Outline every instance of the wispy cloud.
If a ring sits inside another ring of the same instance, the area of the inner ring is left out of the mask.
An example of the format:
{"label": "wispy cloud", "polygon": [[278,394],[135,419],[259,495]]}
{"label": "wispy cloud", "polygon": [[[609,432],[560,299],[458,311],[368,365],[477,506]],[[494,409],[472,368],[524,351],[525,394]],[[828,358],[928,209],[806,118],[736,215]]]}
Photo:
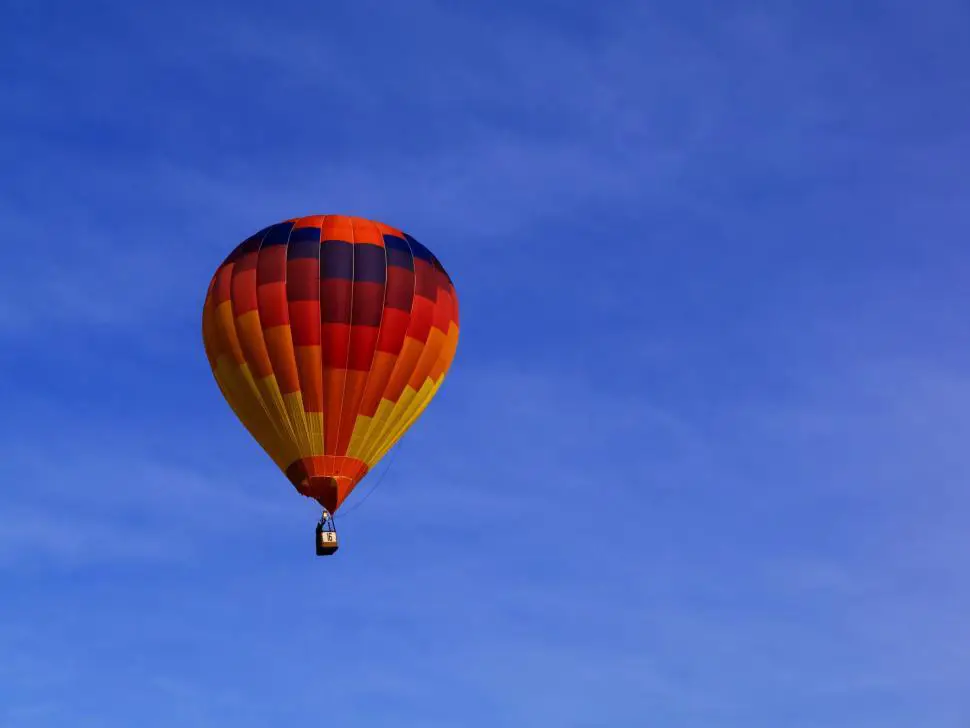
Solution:
{"label": "wispy cloud", "polygon": [[[787,48],[795,20],[778,14],[767,17],[729,14],[715,43],[705,44],[697,29],[682,27],[678,19],[619,5],[602,19],[598,43],[562,31],[538,16],[497,28],[483,18],[422,4],[401,18],[431,55],[402,51],[397,61],[349,59],[316,30],[333,24],[329,11],[297,22],[279,14],[204,12],[190,29],[160,10],[150,19],[109,4],[103,12],[120,30],[109,43],[90,46],[83,37],[47,30],[65,53],[37,60],[30,45],[15,41],[12,52],[46,70],[60,97],[75,102],[80,138],[138,130],[120,155],[82,146],[74,138],[51,139],[42,92],[15,108],[26,128],[11,161],[44,153],[84,173],[64,176],[55,165],[22,165],[3,215],[23,220],[10,234],[30,238],[41,220],[59,219],[58,232],[77,243],[42,247],[5,271],[6,321],[55,318],[132,325],[132,317],[159,317],[175,300],[187,300],[228,246],[265,222],[310,210],[356,212],[386,218],[457,246],[466,240],[491,251],[516,234],[536,235],[533,246],[548,248],[539,231],[552,221],[634,205],[643,214],[689,209],[698,217],[736,197],[710,169],[740,162],[758,175],[805,168],[808,158],[827,154],[843,100],[824,81],[846,62],[847,45],[823,48],[812,59]],[[198,52],[173,55],[160,30],[168,27]],[[241,69],[259,70],[245,89],[229,82]],[[374,27],[367,38],[393,47],[394,33]],[[453,26],[446,35],[421,21],[428,14]],[[744,150],[730,140],[746,125]],[[290,38],[285,46],[265,42],[266,35]],[[257,102],[269,113],[245,113]],[[165,80],[186,75],[184,88]],[[415,95],[412,82],[420,79],[424,91]],[[128,62],[137,49],[138,69]],[[419,141],[399,145],[397,136]]]}
{"label": "wispy cloud", "polygon": [[[189,451],[172,451],[162,461],[125,448],[132,436],[122,430],[85,435],[82,429],[70,429],[72,437],[53,449],[42,440],[8,441],[3,447],[5,494],[5,507],[0,517],[0,563],[11,568],[82,567],[106,563],[183,562],[194,560],[219,541],[245,543],[245,531],[253,526],[261,530],[286,523],[287,501],[280,497],[289,486],[281,476],[273,477],[273,468],[267,460],[266,480],[276,481],[277,490],[248,488],[215,473],[213,466],[201,471],[188,464]],[[259,462],[260,453],[253,442],[252,461]],[[171,441],[162,447],[171,450]]]}

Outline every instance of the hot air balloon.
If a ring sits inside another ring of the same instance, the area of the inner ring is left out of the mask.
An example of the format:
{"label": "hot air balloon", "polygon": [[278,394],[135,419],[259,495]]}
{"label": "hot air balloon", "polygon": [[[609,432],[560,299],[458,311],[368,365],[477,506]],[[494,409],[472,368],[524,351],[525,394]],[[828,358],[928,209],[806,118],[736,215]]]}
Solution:
{"label": "hot air balloon", "polygon": [[317,555],[331,555],[339,547],[333,517],[350,493],[417,420],[441,386],[455,355],[459,334],[458,304],[454,285],[441,263],[424,245],[398,229],[371,220],[339,215],[319,215],[291,219],[266,227],[237,246],[214,273],[203,305],[203,342],[210,366],[224,398],[247,430],[302,495],[316,500],[324,510],[316,529]]}

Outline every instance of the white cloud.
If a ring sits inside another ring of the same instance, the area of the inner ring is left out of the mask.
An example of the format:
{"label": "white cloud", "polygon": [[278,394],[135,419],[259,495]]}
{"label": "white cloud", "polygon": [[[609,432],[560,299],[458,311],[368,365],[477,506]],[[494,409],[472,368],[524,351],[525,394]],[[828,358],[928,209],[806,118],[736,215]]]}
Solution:
{"label": "white cloud", "polygon": [[[11,439],[4,444],[5,507],[0,517],[0,564],[13,568],[39,568],[113,563],[180,562],[196,559],[214,543],[235,540],[242,546],[250,529],[271,531],[300,516],[298,505],[288,509],[285,494],[299,499],[282,475],[276,475],[271,467],[264,469],[264,482],[250,476],[244,484],[179,465],[161,462],[142,453],[150,442],[135,446],[135,452],[126,451],[139,438],[122,430],[85,431],[82,425],[64,420],[58,433],[64,444],[53,457],[51,450]],[[175,449],[171,460],[185,462],[191,448],[179,452],[179,438],[170,436],[165,446]],[[251,454],[256,463],[262,457],[254,443]],[[254,481],[266,488],[247,487]]]}

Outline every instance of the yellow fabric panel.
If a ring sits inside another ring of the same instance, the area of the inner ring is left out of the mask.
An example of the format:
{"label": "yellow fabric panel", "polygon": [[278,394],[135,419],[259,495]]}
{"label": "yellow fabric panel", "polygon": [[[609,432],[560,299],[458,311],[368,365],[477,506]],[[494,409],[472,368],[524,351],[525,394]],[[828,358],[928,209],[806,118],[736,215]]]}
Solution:
{"label": "yellow fabric panel", "polygon": [[388,402],[391,406],[387,408],[383,417],[381,417],[381,410],[387,400],[382,400],[381,405],[377,410],[376,425],[367,439],[367,445],[360,459],[372,467],[375,462],[374,455],[384,447],[385,442],[390,435],[393,423],[397,420],[408,407],[417,392],[408,385],[401,394],[401,398],[396,402]]}
{"label": "yellow fabric panel", "polygon": [[229,347],[231,353],[236,362],[244,362],[245,358],[238,340],[235,327],[231,301],[226,301],[215,308],[215,324],[219,329]]}
{"label": "yellow fabric panel", "polygon": [[274,372],[269,356],[260,323],[258,310],[253,310],[234,319],[241,348],[251,371],[260,379]]}
{"label": "yellow fabric panel", "polygon": [[[429,338],[429,342],[415,368],[415,374],[397,406],[393,408],[380,428],[380,432],[371,440],[376,447],[368,448],[362,458],[372,468],[405,433],[421,414],[433,398],[444,379],[444,375],[436,382],[428,376],[437,368],[441,368],[441,357],[447,357],[446,371],[450,364],[457,342],[457,327],[451,325],[447,336],[433,329]],[[413,387],[419,380],[418,389]],[[418,380],[423,373],[423,378]]]}
{"label": "yellow fabric panel", "polygon": [[310,443],[310,449],[306,456],[325,454],[323,412],[307,412],[305,415],[308,426],[308,431]]}
{"label": "yellow fabric panel", "polygon": [[[238,338],[235,321],[232,311],[231,301],[227,301],[216,308],[216,325],[220,330],[229,346],[233,356],[243,374],[243,380],[248,384],[251,395],[259,404],[266,414],[278,436],[282,437],[283,433],[278,423],[274,422],[268,406],[264,400],[251,374],[243,351]],[[236,395],[244,398],[246,389],[242,387]]]}
{"label": "yellow fabric panel", "polygon": [[256,440],[262,444],[274,462],[284,468],[298,455],[293,445],[293,434],[283,410],[270,403],[274,399],[270,389],[261,385],[253,377],[239,340],[231,303],[227,301],[215,308],[213,324],[229,346],[231,354],[220,358],[215,374],[225,387],[224,393],[230,406]]}
{"label": "yellow fabric panel", "polygon": [[267,453],[279,467],[284,468],[289,464],[290,453],[285,440],[280,434],[260,401],[252,395],[256,389],[256,385],[250,374],[246,365],[238,365],[229,358],[225,356],[220,358],[214,373],[227,396],[227,402],[245,427],[256,440],[262,444]]}
{"label": "yellow fabric panel", "polygon": [[270,415],[288,446],[287,450],[296,457],[300,456],[299,442],[291,416],[277,382],[275,375],[271,374],[257,381],[263,400],[269,404]]}
{"label": "yellow fabric panel", "polygon": [[383,398],[374,417],[358,416],[348,455],[361,459],[373,468],[415,422],[433,398],[442,384],[457,347],[458,327],[452,323],[446,336],[437,331],[432,332],[436,336],[422,352],[416,365],[415,372],[424,371],[430,374],[441,370],[441,376],[436,380],[426,375],[418,389],[407,386],[397,403]]}
{"label": "yellow fabric panel", "polygon": [[368,463],[367,453],[379,449],[379,442],[375,446],[375,440],[379,439],[384,424],[389,418],[397,403],[386,399],[382,399],[373,418],[361,418],[370,420],[368,429],[355,448],[353,440],[351,445],[352,451],[347,454]]}
{"label": "yellow fabric panel", "polygon": [[347,456],[359,459],[361,453],[366,446],[367,440],[367,435],[372,427],[373,421],[377,419],[378,415],[372,418],[365,415],[358,415],[348,450]]}
{"label": "yellow fabric panel", "polygon": [[[383,456],[390,447],[406,433],[423,412],[437,394],[445,379],[445,373],[437,379],[427,378],[420,391],[413,401],[404,421],[399,424],[398,428],[390,439],[391,444],[379,454],[378,459]],[[448,356],[447,352],[443,352],[441,356]]]}
{"label": "yellow fabric panel", "polygon": [[303,406],[301,392],[293,392],[282,396],[294,434],[294,437],[298,451],[304,456],[312,450],[310,429],[306,413]]}
{"label": "yellow fabric panel", "polygon": [[403,410],[396,408],[395,413],[395,424],[387,429],[378,450],[370,455],[370,460],[365,460],[371,468],[376,464],[404,434],[408,428],[420,415],[430,402],[438,387],[431,379],[426,379],[419,391],[410,390],[409,402]]}
{"label": "yellow fabric panel", "polygon": [[411,385],[421,370],[429,370],[436,352],[430,344],[434,340],[434,334],[441,334],[433,328],[429,333],[429,343],[424,343],[409,337],[405,341],[401,356],[397,360],[388,389],[395,392],[395,384],[405,383],[402,391],[396,402],[382,415],[381,408],[386,400],[382,400],[375,419],[373,430],[367,434],[367,444],[362,451],[361,459],[371,465],[375,462],[372,457],[384,447],[387,439],[393,431],[397,423],[404,415],[413,398],[417,393],[417,388]]}

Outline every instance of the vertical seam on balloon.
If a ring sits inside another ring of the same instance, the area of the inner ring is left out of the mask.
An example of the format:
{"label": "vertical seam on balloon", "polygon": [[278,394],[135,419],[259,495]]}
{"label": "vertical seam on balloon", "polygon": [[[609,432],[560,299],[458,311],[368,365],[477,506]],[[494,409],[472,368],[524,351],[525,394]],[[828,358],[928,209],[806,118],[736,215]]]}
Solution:
{"label": "vertical seam on balloon", "polygon": [[[385,260],[384,275],[384,287],[382,295],[381,310],[375,342],[371,362],[364,380],[362,391],[366,397],[367,388],[378,353],[386,306],[388,287],[388,280],[389,270],[387,249],[383,234],[378,226],[378,232],[381,236],[383,247]],[[364,431],[361,437],[362,442],[366,442],[366,438],[373,424],[374,418],[370,418]],[[351,438],[353,438],[353,429],[351,433]],[[361,450],[363,454],[363,446]],[[363,462],[363,458],[359,459]]]}
{"label": "vertical seam on balloon", "polygon": [[[256,293],[257,299],[256,320],[262,341],[263,348],[266,354],[279,395],[282,409],[276,413],[282,418],[287,431],[288,439],[293,449],[299,451],[299,443],[296,437],[295,423],[292,421],[280,388],[269,352],[259,310],[259,286],[258,282],[260,257],[271,228],[267,228],[266,232],[260,240],[256,253]],[[292,234],[295,224],[288,231],[287,242]]]}
{"label": "vertical seam on balloon", "polygon": [[[435,390],[421,398],[420,394],[425,384],[422,380],[416,389],[413,400],[404,408],[388,421],[385,433],[388,440],[394,442],[400,439],[423,412],[432,399]],[[433,353],[430,348],[431,335],[434,330],[433,322],[442,292],[435,279],[435,298],[432,311],[432,322],[413,370],[412,375],[420,369],[423,362]],[[434,275],[436,275],[434,268],[435,257],[428,251],[432,259],[430,263]],[[438,357],[435,353],[435,358],[431,363],[431,369]]]}
{"label": "vertical seam on balloon", "polygon": [[[283,288],[285,304],[287,308],[287,326],[293,360],[292,364],[296,372],[298,386],[297,395],[300,401],[300,406],[304,414],[303,433],[307,438],[307,444],[312,448],[311,440],[305,415],[305,403],[303,395],[303,386],[300,376],[300,371],[292,320],[289,310],[288,278],[289,258],[289,248],[296,222],[290,230],[284,245],[283,262]],[[297,425],[294,421],[294,433]]]}
{"label": "vertical seam on balloon", "polygon": [[442,347],[441,359],[447,359],[447,353],[450,347],[448,340],[451,324],[454,323],[456,330],[455,350],[447,363],[443,366],[439,383],[443,383],[449,371],[457,350],[457,338],[460,334],[460,328],[457,323],[458,311],[457,291],[454,284],[444,266],[439,259],[435,258],[440,266],[446,282],[449,289],[448,293],[451,300],[451,309],[445,331],[446,341],[446,345]]}
{"label": "vertical seam on balloon", "polygon": [[208,318],[208,329],[210,333],[213,326],[219,325],[215,320],[213,294],[216,279],[218,275],[218,269],[216,273],[211,279],[203,306],[202,334],[203,346],[212,374],[223,397],[228,402],[232,401],[218,374],[218,357],[210,351],[210,345],[206,335]]}
{"label": "vertical seam on balloon", "polygon": [[324,346],[322,326],[323,322],[323,303],[321,286],[322,282],[322,267],[323,263],[322,252],[322,247],[324,240],[324,233],[329,215],[322,215],[319,238],[317,248],[318,259],[317,264],[317,271],[318,275],[316,284],[317,292],[318,333],[320,352],[320,369],[319,373],[320,395],[320,438],[322,455],[326,456],[326,436],[325,407],[324,403],[325,397],[324,364]]}
{"label": "vertical seam on balloon", "polygon": [[[243,362],[249,372],[248,379],[243,377],[263,412],[270,427],[282,441],[283,435],[271,416],[260,391],[254,375],[247,360],[241,342],[240,332],[234,307],[234,298],[232,294],[232,277],[235,271],[236,262],[232,262],[229,274],[230,278],[230,294],[228,298],[230,309],[230,318],[237,344],[243,357]],[[274,456],[274,460],[283,453],[276,452]]]}
{"label": "vertical seam on balloon", "polygon": [[[402,238],[407,246],[411,261],[412,275],[412,298],[408,322],[401,348],[398,352],[389,378],[388,383],[394,379],[394,375],[401,362],[401,356],[407,344],[407,333],[413,318],[416,298],[417,280],[416,264],[413,250],[408,239],[408,235],[402,231]],[[364,461],[367,462],[383,448],[375,443],[375,445],[367,449]],[[387,431],[390,418],[376,431],[376,439],[380,439]],[[379,412],[384,392],[382,392],[378,407]],[[375,461],[372,465],[376,465]]]}
{"label": "vertical seam on balloon", "polygon": [[[443,272],[448,286],[452,305],[445,333],[447,338],[450,334],[450,330],[452,323],[455,327],[455,337],[453,348],[450,341],[443,349],[442,358],[446,360],[443,365],[439,387],[447,377],[454,362],[457,352],[458,342],[460,338],[460,326],[458,322],[459,314],[459,306],[457,293],[457,289],[450,275],[445,268],[442,262],[438,260]],[[447,353],[451,350],[450,355]]]}
{"label": "vertical seam on balloon", "polygon": [[[420,405],[411,407],[411,414],[396,426],[393,434],[398,434],[399,439],[406,433],[423,414],[442,386],[454,357],[454,351],[449,358],[449,347],[447,337],[433,363],[432,369],[437,366],[439,359],[444,364],[441,376],[437,382],[433,382],[431,390]],[[452,298],[453,303],[457,303],[457,295],[454,285],[449,279],[448,284],[451,290],[449,294]],[[432,252],[431,256],[444,272],[444,267]],[[382,457],[387,453],[379,451],[378,455]],[[457,350],[457,340],[453,349]]]}
{"label": "vertical seam on balloon", "polygon": [[[405,414],[411,409],[412,403],[400,409],[401,400],[399,399],[391,413],[381,432],[382,438],[391,443],[384,448],[379,448],[375,454],[380,453],[383,449],[386,454],[395,441],[394,436],[397,433],[400,422],[406,419]],[[402,396],[408,387],[410,382],[410,377],[421,362],[424,355],[428,342],[427,338],[421,345],[421,349],[415,362],[411,372],[408,372],[408,377],[402,391]],[[414,282],[414,292],[412,296],[412,317],[416,303],[417,275],[417,263],[414,261],[413,250],[412,255],[413,265],[415,269]],[[409,246],[409,250],[411,250],[410,241],[405,239]],[[419,390],[415,390],[415,398],[417,395]],[[404,341],[407,342],[407,334]],[[428,335],[430,338],[430,328]],[[432,317],[434,312],[432,309]]]}
{"label": "vertical seam on balloon", "polygon": [[217,365],[217,361],[214,354],[210,353],[210,345],[206,338],[207,326],[207,316],[211,317],[210,311],[213,305],[212,297],[217,273],[211,279],[203,304],[201,332],[203,347],[211,368],[215,371]]}
{"label": "vertical seam on balloon", "polygon": [[[363,396],[367,395],[367,389],[377,357],[387,300],[389,268],[386,242],[382,232],[377,228],[382,240],[385,258],[384,279],[384,287],[381,305],[381,312],[371,362],[366,374],[362,388]],[[364,455],[366,450],[365,445],[367,437],[372,427],[377,414],[376,411],[374,417],[370,418],[360,437],[361,442],[360,455]],[[356,421],[351,429],[351,442],[353,439],[353,432],[356,426]],[[363,457],[357,458],[363,461]]]}
{"label": "vertical seam on balloon", "polygon": [[[338,409],[336,421],[336,434],[334,438],[335,447],[334,454],[334,467],[338,473],[343,470],[337,466],[336,457],[346,457],[338,455],[340,442],[343,407],[346,399],[349,375],[349,367],[353,330],[353,315],[354,291],[356,284],[356,229],[354,219],[350,217],[351,257],[350,300],[349,319],[347,334],[347,346],[345,360],[345,365],[343,369],[343,384],[341,394],[340,405]],[[339,487],[336,495],[339,500]]]}
{"label": "vertical seam on balloon", "polygon": [[312,454],[313,444],[312,430],[306,406],[305,385],[303,378],[303,370],[300,365],[295,338],[294,326],[289,311],[290,302],[288,288],[289,248],[292,241],[292,236],[296,223],[292,227],[285,246],[284,289],[286,293],[287,317],[291,349],[293,353],[293,364],[295,368],[299,386],[298,393],[303,419],[304,434],[306,437],[307,451],[300,455],[304,456]]}

